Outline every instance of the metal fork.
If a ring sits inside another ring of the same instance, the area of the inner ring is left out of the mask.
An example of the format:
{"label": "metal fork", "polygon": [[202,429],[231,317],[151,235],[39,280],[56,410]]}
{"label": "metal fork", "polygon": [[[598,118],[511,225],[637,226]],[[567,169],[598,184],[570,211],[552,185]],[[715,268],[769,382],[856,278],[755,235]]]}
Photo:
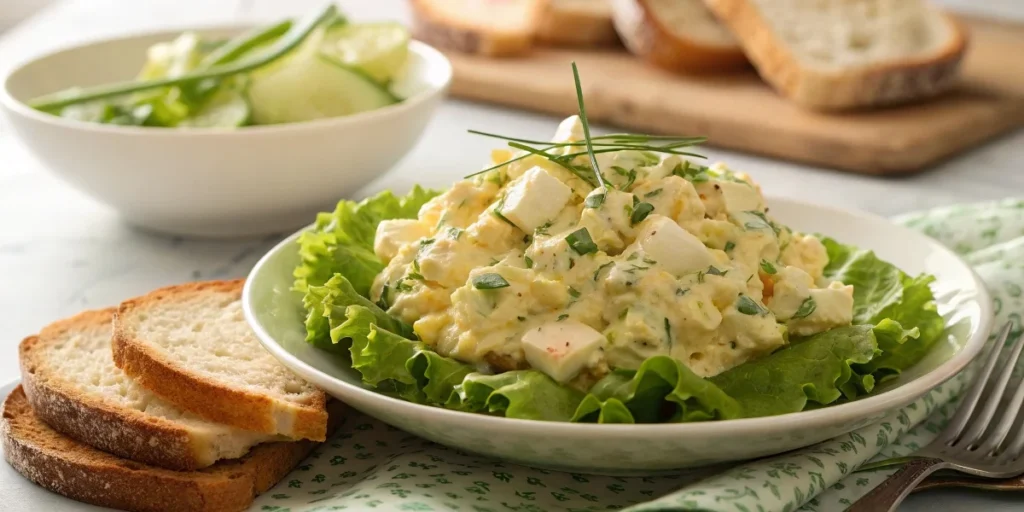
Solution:
{"label": "metal fork", "polygon": [[[1002,399],[1024,347],[1024,335],[1017,340],[1007,355],[1004,346],[1012,325],[1008,323],[1000,332],[989,351],[988,357],[953,417],[943,431],[928,445],[913,454],[917,459],[910,461],[885,481],[850,507],[847,512],[870,512],[893,511],[921,480],[938,470],[951,469],[976,476],[990,478],[1007,478],[1024,474],[1024,427],[1014,428],[1024,400],[1024,385],[1019,384],[1010,401],[1000,408]],[[1005,360],[997,373],[992,372],[1000,359]]]}

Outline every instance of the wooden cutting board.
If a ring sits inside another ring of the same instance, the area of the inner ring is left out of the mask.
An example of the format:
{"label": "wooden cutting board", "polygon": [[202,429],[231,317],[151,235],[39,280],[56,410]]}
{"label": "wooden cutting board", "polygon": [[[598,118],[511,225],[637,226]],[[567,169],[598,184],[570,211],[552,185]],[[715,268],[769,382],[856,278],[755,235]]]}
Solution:
{"label": "wooden cutting board", "polygon": [[753,70],[723,75],[697,76],[677,75],[651,67],[621,50],[594,51],[541,49],[524,58],[499,60],[449,53],[454,69],[453,96],[562,115],[575,114],[577,107],[570,63],[574,59],[580,68],[589,120],[642,132],[708,136],[710,145],[766,155],[831,168],[870,174],[898,174],[918,171],[1005,132],[1024,125],[1024,25],[962,17],[972,36],[964,62],[960,85],[952,92],[923,103],[854,113],[824,114],[802,110],[776,94]]}

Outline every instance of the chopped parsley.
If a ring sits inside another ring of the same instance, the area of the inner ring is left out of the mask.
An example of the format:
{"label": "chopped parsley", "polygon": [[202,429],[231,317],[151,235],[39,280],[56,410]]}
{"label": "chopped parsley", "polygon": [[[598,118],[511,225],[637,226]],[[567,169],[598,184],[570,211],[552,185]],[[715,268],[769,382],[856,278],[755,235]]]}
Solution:
{"label": "chopped parsley", "polygon": [[558,316],[557,321],[562,321],[568,318],[570,316],[567,314],[562,314]]}
{"label": "chopped parsley", "polygon": [[614,264],[615,263],[610,261],[598,267],[598,269],[594,272],[593,276],[593,280],[596,282],[599,278],[599,276],[602,270]]}
{"label": "chopped parsley", "polygon": [[675,293],[676,296],[683,296],[687,294],[690,290],[689,288],[684,289],[682,288],[678,288]]}
{"label": "chopped parsley", "polygon": [[388,302],[388,295],[390,291],[389,285],[385,284],[382,290],[381,295],[376,303],[377,306],[386,311],[389,307]]}
{"label": "chopped parsley", "polygon": [[637,175],[636,171],[633,169],[627,171],[627,170],[619,166],[612,166],[612,170],[613,170],[618,174],[627,178],[626,183],[621,186],[619,190],[627,190],[635,182]]}
{"label": "chopped parsley", "polygon": [[673,343],[671,330],[671,326],[668,318],[666,316],[664,319],[664,327],[666,334],[668,345],[671,349]]}
{"label": "chopped parsley", "polygon": [[548,229],[552,226],[553,222],[551,221],[546,222],[535,230],[535,235],[548,235]]}
{"label": "chopped parsley", "polygon": [[685,161],[681,164],[677,165],[673,171],[673,174],[694,183],[706,182],[711,178],[707,173],[708,167],[692,164],[688,161]]}
{"label": "chopped parsley", "polygon": [[794,314],[792,318],[797,319],[805,318],[814,312],[816,308],[816,303],[813,297],[809,297],[803,301],[798,309]]}
{"label": "chopped parsley", "polygon": [[760,268],[767,274],[772,275],[776,275],[777,271],[776,267],[770,262],[766,260],[762,259],[760,264]]}
{"label": "chopped parsley", "polygon": [[569,295],[575,299],[578,299],[581,295],[581,293],[577,290],[571,286],[570,287],[569,285],[568,290]]}
{"label": "chopped parsley", "polygon": [[645,194],[644,195],[645,198],[648,198],[657,196],[663,192],[663,188],[657,188],[659,189],[652,190],[652,191]]}
{"label": "chopped parsley", "polygon": [[517,318],[519,322],[524,322],[528,319],[526,317],[522,316],[518,316]]}
{"label": "chopped parsley", "polygon": [[448,227],[447,233],[450,238],[454,240],[459,240],[463,233],[462,229],[454,227]]}
{"label": "chopped parsley", "polygon": [[724,276],[726,275],[728,271],[722,271],[711,265],[705,274],[719,276]]}
{"label": "chopped parsley", "polygon": [[728,252],[735,248],[735,244],[731,241],[727,241],[724,247],[724,252]]}
{"label": "chopped parsley", "polygon": [[631,220],[631,224],[635,225],[643,221],[654,210],[654,206],[646,202],[641,202],[635,206],[630,218]]}
{"label": "chopped parsley", "polygon": [[511,286],[500,274],[494,273],[487,273],[474,276],[472,279],[472,284],[476,289],[485,290],[505,288]]}
{"label": "chopped parsley", "polygon": [[761,315],[766,313],[763,307],[751,298],[745,295],[741,295],[737,301],[736,307],[738,312],[747,315]]}
{"label": "chopped parsley", "polygon": [[579,255],[586,255],[597,251],[598,247],[593,241],[589,232],[586,228],[581,228],[568,235],[565,240],[572,249]]}
{"label": "chopped parsley", "polygon": [[396,290],[400,292],[407,292],[412,290],[411,286],[405,282],[405,278],[398,281],[395,287]]}
{"label": "chopped parsley", "polygon": [[599,194],[594,194],[588,195],[584,202],[584,206],[587,208],[598,208],[604,204],[606,198],[606,194],[603,193]]}
{"label": "chopped parsley", "polygon": [[531,269],[533,267],[534,261],[528,256],[524,256],[524,258],[525,264],[527,269]]}

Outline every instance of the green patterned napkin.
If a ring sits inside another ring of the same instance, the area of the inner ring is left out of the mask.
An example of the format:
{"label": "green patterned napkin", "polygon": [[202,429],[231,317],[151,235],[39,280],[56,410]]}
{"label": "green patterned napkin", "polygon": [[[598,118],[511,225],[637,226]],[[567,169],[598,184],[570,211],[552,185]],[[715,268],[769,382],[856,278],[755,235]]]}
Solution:
{"label": "green patterned napkin", "polygon": [[[258,499],[252,510],[302,512],[341,510],[379,510],[496,512],[501,511],[556,512],[612,510],[645,511],[690,510],[731,511],[840,511],[871,489],[895,470],[851,474],[855,469],[870,461],[905,455],[928,443],[940,430],[967,380],[962,373],[912,404],[867,427],[802,450],[733,467],[717,474],[702,469],[672,476],[621,478],[561,473],[508,464],[436,445],[359,414],[348,418],[338,434],[273,489]],[[902,217],[896,221],[927,233],[963,256],[985,280],[995,300],[996,326],[1012,319],[1015,329],[1012,339],[1020,333],[1024,274],[1024,201],[1009,201],[950,207]]]}

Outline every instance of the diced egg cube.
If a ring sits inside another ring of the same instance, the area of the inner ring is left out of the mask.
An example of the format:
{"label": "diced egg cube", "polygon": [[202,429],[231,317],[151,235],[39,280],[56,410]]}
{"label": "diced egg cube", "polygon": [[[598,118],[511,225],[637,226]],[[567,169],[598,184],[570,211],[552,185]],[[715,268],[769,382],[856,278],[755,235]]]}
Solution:
{"label": "diced egg cube", "polygon": [[751,211],[763,211],[765,206],[762,198],[759,192],[750,184],[724,180],[716,182],[721,192],[726,210],[729,214],[734,215],[744,212]]}
{"label": "diced egg cube", "polygon": [[800,268],[787,266],[778,270],[778,274],[773,277],[772,296],[766,299],[766,304],[778,320],[784,321],[789,320],[799,309],[802,304],[811,294],[810,289],[813,285],[813,278]]}
{"label": "diced egg cube", "polygon": [[560,382],[567,382],[592,363],[593,357],[604,343],[605,339],[601,333],[582,323],[569,320],[548,323],[536,328],[532,328],[523,336],[522,345],[525,357],[530,365]]}
{"label": "diced egg cube", "polygon": [[395,219],[382,221],[377,227],[374,243],[374,251],[376,255],[386,262],[394,258],[402,246],[416,241],[429,235],[429,227],[415,219]]}
{"label": "diced egg cube", "polygon": [[566,185],[540,167],[533,167],[527,171],[510,187],[500,211],[503,216],[525,232],[530,233],[557,216],[572,196],[572,190]]}
{"label": "diced egg cube", "polygon": [[583,126],[579,115],[572,115],[563,120],[559,125],[551,142],[559,143],[580,141],[584,139]]}
{"label": "diced egg cube", "polygon": [[637,236],[637,241],[645,254],[668,272],[678,276],[707,269],[715,263],[710,251],[700,240],[669,218],[659,215],[651,215],[644,223],[641,233]]}
{"label": "diced egg cube", "polygon": [[810,289],[810,298],[814,300],[815,308],[806,318],[791,320],[789,324],[790,332],[797,335],[805,336],[825,331],[832,328],[851,324],[853,315],[853,286],[833,281],[828,288]]}

